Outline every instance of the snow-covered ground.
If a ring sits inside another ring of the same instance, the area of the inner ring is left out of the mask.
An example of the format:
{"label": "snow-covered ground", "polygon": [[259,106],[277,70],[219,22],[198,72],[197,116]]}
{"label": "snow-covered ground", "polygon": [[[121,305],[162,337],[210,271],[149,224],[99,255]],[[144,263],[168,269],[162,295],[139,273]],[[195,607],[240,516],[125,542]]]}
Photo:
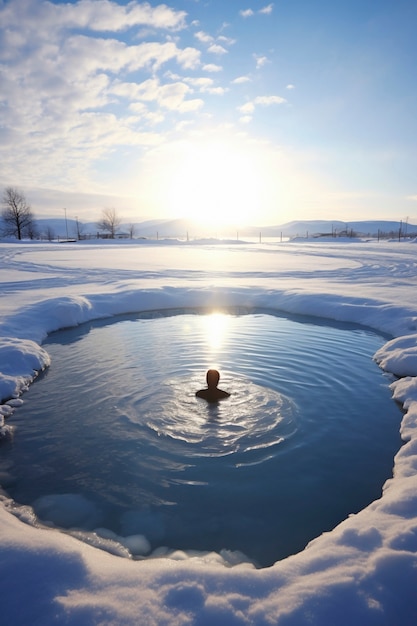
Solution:
{"label": "snow-covered ground", "polygon": [[[383,368],[401,377],[392,387],[394,398],[404,404],[405,413],[400,430],[405,443],[396,456],[393,478],[385,483],[382,498],[315,540],[302,552],[261,571],[243,563],[233,565],[234,554],[184,555],[136,561],[102,551],[62,532],[38,527],[30,510],[22,508],[12,516],[13,504],[4,497],[0,510],[0,592],[1,622],[8,625],[95,624],[232,626],[243,625],[327,626],[416,625],[417,617],[417,242],[330,241],[267,244],[127,241],[81,244],[0,243],[0,373],[1,427],[6,437],[13,424],[12,413],[35,373],[50,363],[41,343],[49,332],[96,318],[137,311],[183,307],[207,307],[213,309],[229,306],[262,307],[361,323],[394,336],[375,356]],[[123,552],[108,542],[108,550]]]}

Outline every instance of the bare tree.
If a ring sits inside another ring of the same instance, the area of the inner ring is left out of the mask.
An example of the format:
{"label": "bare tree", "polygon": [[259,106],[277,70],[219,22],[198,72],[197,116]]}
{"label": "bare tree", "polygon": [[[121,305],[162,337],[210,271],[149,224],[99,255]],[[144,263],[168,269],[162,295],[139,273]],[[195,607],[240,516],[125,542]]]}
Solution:
{"label": "bare tree", "polygon": [[45,231],[45,235],[48,241],[50,242],[54,240],[55,238],[55,234],[54,230],[51,226],[47,226]]}
{"label": "bare tree", "polygon": [[32,220],[23,230],[23,236],[28,238],[32,240],[41,238],[40,237],[40,233],[38,227],[38,226],[35,220]]}
{"label": "bare tree", "polygon": [[102,218],[97,224],[98,228],[105,231],[109,233],[110,238],[114,239],[117,230],[121,223],[121,219],[117,215],[116,210],[113,208],[103,209]]}
{"label": "bare tree", "polygon": [[133,239],[135,234],[135,224],[133,223],[132,222],[129,226],[128,230],[130,239]]}
{"label": "bare tree", "polygon": [[7,187],[4,192],[3,197],[3,209],[1,215],[4,225],[4,234],[7,236],[15,236],[20,241],[25,232],[33,232],[34,220],[34,216],[29,205],[26,200],[24,194],[17,189],[12,187]]}

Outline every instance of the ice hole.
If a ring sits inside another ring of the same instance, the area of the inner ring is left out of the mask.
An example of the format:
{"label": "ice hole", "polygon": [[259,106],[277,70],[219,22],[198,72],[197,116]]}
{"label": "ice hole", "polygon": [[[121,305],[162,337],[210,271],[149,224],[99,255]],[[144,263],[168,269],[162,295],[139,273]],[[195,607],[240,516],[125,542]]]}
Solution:
{"label": "ice hole", "polygon": [[[146,313],[101,321],[51,334],[44,346],[52,358],[52,366],[33,384],[13,416],[14,440],[2,443],[0,472],[4,487],[17,504],[30,505],[42,522],[75,532],[107,549],[109,544],[121,546],[120,553],[142,558],[175,552],[207,551],[236,553],[236,560],[246,558],[262,568],[303,549],[308,542],[381,496],[382,483],[392,475],[393,457],[401,444],[399,429],[401,411],[391,398],[389,377],[380,370],[371,357],[387,339],[366,328],[303,317],[291,317],[268,311],[180,311]],[[231,394],[230,398],[213,405],[195,397],[195,391],[204,386],[206,369],[215,367],[221,374],[220,386]]]}

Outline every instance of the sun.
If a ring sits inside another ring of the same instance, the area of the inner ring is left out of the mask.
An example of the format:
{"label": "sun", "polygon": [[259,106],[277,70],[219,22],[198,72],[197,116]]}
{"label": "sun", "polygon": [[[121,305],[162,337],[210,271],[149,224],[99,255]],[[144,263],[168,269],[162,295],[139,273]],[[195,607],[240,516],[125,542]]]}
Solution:
{"label": "sun", "polygon": [[247,224],[256,219],[259,209],[262,192],[262,178],[256,153],[239,141],[219,138],[207,139],[196,141],[185,141],[176,145],[175,157],[165,172],[165,198],[172,215],[185,217],[194,219],[205,225],[214,227],[227,225],[237,227]]}

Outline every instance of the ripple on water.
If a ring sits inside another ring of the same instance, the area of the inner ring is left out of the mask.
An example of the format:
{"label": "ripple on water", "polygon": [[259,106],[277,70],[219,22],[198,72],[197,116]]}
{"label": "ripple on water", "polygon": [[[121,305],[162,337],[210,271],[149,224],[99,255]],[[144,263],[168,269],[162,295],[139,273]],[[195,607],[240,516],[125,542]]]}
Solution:
{"label": "ripple on water", "polygon": [[[242,377],[235,377],[230,382],[227,375],[222,381],[232,396],[220,402],[211,404],[197,398],[192,390],[197,388],[201,380],[194,375],[191,381],[187,381],[187,389],[184,380],[176,378],[171,379],[161,386],[157,404],[164,409],[158,412],[155,407],[155,399],[150,397],[140,402],[140,411],[135,411],[126,417],[131,421],[147,428],[158,436],[187,444],[187,456],[191,458],[209,456],[214,457],[234,454],[243,455],[249,451],[270,449],[282,443],[295,434],[297,427],[297,409],[294,401],[273,390],[259,386]],[[184,451],[181,446],[177,453],[182,455]],[[177,448],[171,446],[174,453]]]}
{"label": "ripple on water", "polygon": [[[391,474],[393,454],[400,448],[398,426],[401,415],[392,401],[387,382],[371,357],[384,340],[368,330],[270,315],[189,315],[102,322],[52,335],[44,345],[52,357],[52,367],[31,386],[24,403],[12,416],[15,435],[12,443],[4,443],[0,460],[0,474],[7,475],[8,492],[19,503],[32,505],[43,520],[67,528],[95,530],[104,541],[116,539],[138,553],[168,549],[220,551],[224,549],[240,551],[264,566],[301,549],[313,538],[380,496],[382,484]],[[230,398],[211,405],[194,395],[203,386],[206,368],[217,367],[221,373],[220,387],[231,393]]]}

